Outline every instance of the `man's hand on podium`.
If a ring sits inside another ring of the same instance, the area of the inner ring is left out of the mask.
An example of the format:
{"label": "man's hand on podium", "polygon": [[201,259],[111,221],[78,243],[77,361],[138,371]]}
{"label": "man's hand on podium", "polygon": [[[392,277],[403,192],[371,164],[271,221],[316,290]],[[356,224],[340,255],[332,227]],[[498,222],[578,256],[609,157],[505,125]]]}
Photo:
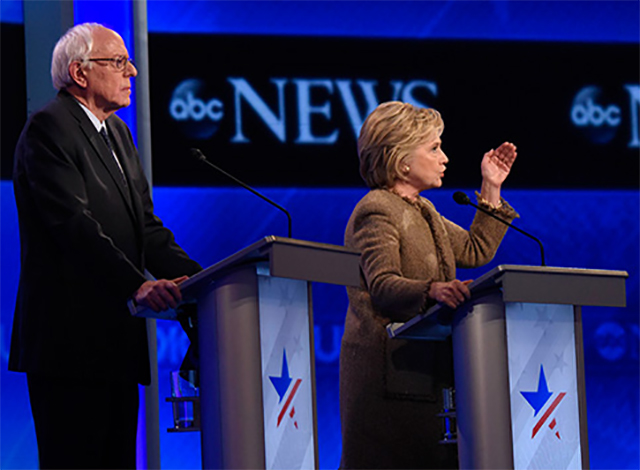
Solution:
{"label": "man's hand on podium", "polygon": [[182,276],[172,280],[163,279],[146,281],[140,287],[134,294],[133,298],[137,304],[150,308],[156,312],[164,311],[170,308],[176,308],[178,304],[182,299],[181,291],[178,285],[189,277],[187,276]]}

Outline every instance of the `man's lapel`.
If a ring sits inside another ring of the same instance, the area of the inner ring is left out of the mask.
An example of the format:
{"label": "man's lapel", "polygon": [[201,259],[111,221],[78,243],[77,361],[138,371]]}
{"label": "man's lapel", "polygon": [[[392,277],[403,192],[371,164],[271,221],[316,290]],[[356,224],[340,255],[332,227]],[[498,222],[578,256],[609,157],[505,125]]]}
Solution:
{"label": "man's lapel", "polygon": [[122,173],[117,169],[121,178],[123,172],[128,184],[127,193],[129,205],[132,211],[134,218],[139,224],[143,224],[143,212],[142,203],[138,194],[135,189],[134,180],[138,175],[134,175],[135,170],[131,165],[128,147],[122,140],[120,133],[115,131],[108,118],[105,123],[106,124],[112,145],[119,158],[119,161],[122,169]]}
{"label": "man's lapel", "polygon": [[[91,123],[90,123],[92,127],[86,131],[88,132],[93,131],[90,138],[90,141],[103,163],[106,167],[111,177],[118,188],[121,195],[127,202],[130,209],[132,205],[130,192],[127,181],[123,176],[123,173],[117,163],[114,156],[103,138]],[[115,144],[112,138],[112,145],[116,154],[120,155],[122,152],[122,148]],[[112,132],[108,130],[109,135],[113,136]]]}
{"label": "man's lapel", "polygon": [[[89,142],[102,163],[105,167],[113,180],[119,191],[121,196],[127,201],[128,207],[133,211],[130,192],[123,179],[121,171],[106,143],[86,114],[80,106],[72,96],[66,92],[61,91],[58,96],[76,119],[83,133]],[[114,150],[117,152],[122,152],[122,146],[120,145]],[[114,133],[109,129],[110,136]]]}

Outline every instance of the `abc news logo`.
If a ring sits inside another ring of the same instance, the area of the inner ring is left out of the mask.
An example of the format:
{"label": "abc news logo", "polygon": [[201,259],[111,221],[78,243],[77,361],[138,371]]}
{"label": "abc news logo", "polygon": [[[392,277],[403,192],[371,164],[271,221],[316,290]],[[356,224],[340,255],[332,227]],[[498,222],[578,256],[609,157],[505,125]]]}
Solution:
{"label": "abc news logo", "polygon": [[[623,122],[621,107],[607,100],[602,89],[596,86],[589,86],[583,88],[575,95],[571,110],[571,119],[574,125],[583,131],[589,140],[594,143],[603,144],[610,142],[616,135]],[[630,112],[629,117],[631,133],[628,148],[636,148],[640,147],[638,112],[640,105],[640,85],[624,85],[629,97]]]}
{"label": "abc news logo", "polygon": [[[297,79],[275,78],[271,80],[266,101],[245,78],[230,77],[225,80],[231,88],[233,119],[232,143],[248,143],[253,136],[247,135],[244,122],[249,112],[256,116],[280,143],[333,145],[344,130],[334,123],[334,115],[339,104],[345,112],[353,135],[357,136],[366,117],[380,102],[376,89],[378,82],[373,80],[327,79]],[[203,80],[193,78],[182,81],[173,91],[169,108],[172,119],[179,123],[184,134],[193,139],[209,139],[218,131],[222,120],[230,113],[222,99],[212,96]],[[392,80],[389,84],[391,99],[407,102],[422,107],[427,107],[426,98],[437,96],[437,86],[434,82],[423,80]],[[295,98],[293,117],[287,115],[286,97]],[[287,127],[287,119],[294,119],[291,126]],[[365,106],[358,104],[364,98]]]}
{"label": "abc news logo", "polygon": [[[281,143],[292,141],[297,144],[313,144],[330,145],[336,142],[341,132],[338,127],[323,133],[313,127],[321,119],[330,124],[336,107],[334,96],[338,98],[346,112],[353,136],[357,136],[365,118],[380,102],[376,90],[378,83],[374,80],[324,79],[270,79],[269,101],[276,97],[276,104],[270,106],[245,78],[228,77],[226,81],[231,87],[234,131],[230,143],[246,143],[251,141],[244,128],[244,120],[248,111],[252,112]],[[209,92],[204,81],[196,78],[184,80],[174,89],[169,108],[170,115],[180,126],[186,136],[194,139],[205,140],[215,135],[228,112],[223,101]],[[614,138],[623,123],[623,114],[620,105],[607,101],[601,88],[596,86],[588,86],[580,90],[574,97],[570,114],[572,123],[593,143],[606,144]],[[391,99],[408,102],[421,107],[429,107],[424,97],[437,97],[437,86],[435,82],[423,80],[395,81],[389,82]],[[626,85],[630,110],[629,116],[630,138],[627,145],[631,148],[640,148],[638,111],[640,106],[640,85]],[[285,102],[285,91],[286,87],[294,87],[297,115],[293,128],[295,135],[288,129]],[[320,91],[332,98],[319,102],[313,94]],[[365,97],[364,111],[357,104],[356,96]]]}

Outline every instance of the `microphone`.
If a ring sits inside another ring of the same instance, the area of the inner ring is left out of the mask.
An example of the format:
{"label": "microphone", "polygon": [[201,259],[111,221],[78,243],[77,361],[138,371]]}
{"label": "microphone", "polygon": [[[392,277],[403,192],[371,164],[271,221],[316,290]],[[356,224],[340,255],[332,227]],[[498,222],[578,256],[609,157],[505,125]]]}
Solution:
{"label": "microphone", "polygon": [[292,234],[292,219],[289,212],[281,206],[238,179],[212,163],[205,156],[200,149],[192,148],[191,151],[191,155],[197,159],[205,163],[243,187],[281,211],[287,216],[288,222],[288,237],[291,238]]}
{"label": "microphone", "polygon": [[460,191],[456,191],[453,195],[453,198],[455,202],[461,205],[469,205],[503,223],[517,231],[534,240],[539,244],[541,256],[541,266],[546,266],[545,261],[544,249],[542,244],[539,239],[515,226],[492,213],[475,204],[471,202],[468,196],[464,193]]}

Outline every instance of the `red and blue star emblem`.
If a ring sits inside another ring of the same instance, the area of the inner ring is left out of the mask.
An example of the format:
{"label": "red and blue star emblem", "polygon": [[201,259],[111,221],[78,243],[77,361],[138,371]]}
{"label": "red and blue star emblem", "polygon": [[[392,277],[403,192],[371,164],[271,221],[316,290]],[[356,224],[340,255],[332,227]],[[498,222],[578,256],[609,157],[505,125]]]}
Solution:
{"label": "red and blue star emblem", "polygon": [[[286,350],[283,350],[283,356],[281,374],[280,376],[269,376],[270,379],[279,397],[279,404],[286,398],[277,419],[277,427],[279,427],[290,406],[289,417],[293,419],[295,412],[295,407],[291,405],[294,397],[303,379],[298,378],[295,382],[289,393],[287,393],[293,380],[290,375],[286,355]],[[294,419],[294,425],[297,430],[298,427],[298,423]]]}
{"label": "red and blue star emblem", "polygon": [[[543,367],[541,364],[537,391],[522,391],[520,392],[534,410],[534,417],[545,408],[545,406],[553,396],[553,393],[549,391]],[[560,392],[546,409],[533,428],[531,438],[533,439],[566,395],[566,392]],[[549,424],[549,428],[553,431],[557,425],[556,420],[554,417]],[[558,430],[554,433],[559,440],[561,438]]]}

